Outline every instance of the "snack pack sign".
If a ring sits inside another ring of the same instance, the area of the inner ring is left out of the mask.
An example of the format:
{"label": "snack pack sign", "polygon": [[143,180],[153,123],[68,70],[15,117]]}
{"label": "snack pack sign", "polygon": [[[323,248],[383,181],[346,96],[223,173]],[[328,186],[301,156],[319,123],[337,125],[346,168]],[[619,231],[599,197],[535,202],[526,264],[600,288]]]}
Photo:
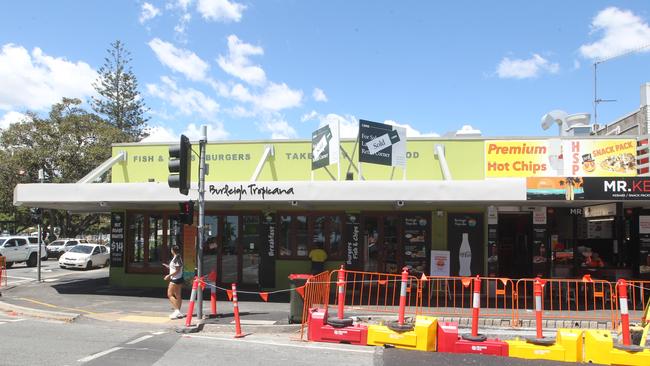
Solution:
{"label": "snack pack sign", "polygon": [[549,140],[485,140],[485,174],[487,178],[512,177],[581,177],[636,176],[636,141],[632,139],[573,139],[567,140],[551,139]]}
{"label": "snack pack sign", "polygon": [[359,162],[369,163],[390,166],[406,167],[406,129],[401,127],[393,126],[364,120],[360,120],[359,129]]}
{"label": "snack pack sign", "polygon": [[338,124],[331,124],[322,127],[312,133],[312,170],[314,170],[328,166],[339,162],[339,137]]}
{"label": "snack pack sign", "polygon": [[636,176],[637,171],[636,162],[636,140],[632,139],[610,140],[571,140],[563,141],[562,148],[564,155],[564,168],[565,176],[574,177],[594,176],[598,177],[611,176]]}

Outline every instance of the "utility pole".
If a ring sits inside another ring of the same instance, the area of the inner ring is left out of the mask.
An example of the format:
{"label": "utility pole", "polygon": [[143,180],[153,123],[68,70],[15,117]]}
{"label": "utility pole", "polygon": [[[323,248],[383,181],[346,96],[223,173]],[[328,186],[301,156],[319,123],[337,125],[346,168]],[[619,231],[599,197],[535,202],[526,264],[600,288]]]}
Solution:
{"label": "utility pole", "polygon": [[[198,199],[199,209],[198,237],[197,248],[197,275],[200,279],[203,274],[202,269],[203,252],[205,213],[205,179],[206,171],[205,160],[207,140],[207,125],[202,125],[201,128],[202,135],[199,143],[200,149],[199,172],[199,180],[198,191],[199,195]],[[198,305],[197,316],[198,320],[203,318],[203,293],[201,288],[197,293],[197,299]]]}

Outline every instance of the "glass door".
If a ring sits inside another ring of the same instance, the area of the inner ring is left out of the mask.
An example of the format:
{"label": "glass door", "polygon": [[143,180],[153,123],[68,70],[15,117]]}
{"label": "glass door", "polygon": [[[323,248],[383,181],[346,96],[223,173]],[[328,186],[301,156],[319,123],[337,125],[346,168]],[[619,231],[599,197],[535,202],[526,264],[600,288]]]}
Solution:
{"label": "glass door", "polygon": [[399,233],[399,218],[396,216],[385,216],[383,219],[383,232],[382,239],[383,249],[382,253],[383,271],[387,273],[401,273],[401,267],[400,269],[401,259],[399,241],[400,238]]}
{"label": "glass door", "polygon": [[259,215],[248,215],[242,217],[243,224],[242,229],[242,236],[241,240],[242,246],[241,269],[241,282],[244,284],[258,285],[259,281],[259,271],[260,255],[259,251],[260,247],[260,232],[261,228],[260,217]]}
{"label": "glass door", "polygon": [[221,247],[220,257],[221,267],[221,273],[219,282],[226,283],[239,282],[238,274],[238,270],[240,266],[239,259],[239,216],[224,216],[223,235],[223,244]]}
{"label": "glass door", "polygon": [[379,221],[377,217],[364,217],[363,242],[363,253],[364,271],[369,272],[377,272],[379,268],[378,265],[380,260],[379,257],[380,252],[379,247],[380,247],[379,238]]}

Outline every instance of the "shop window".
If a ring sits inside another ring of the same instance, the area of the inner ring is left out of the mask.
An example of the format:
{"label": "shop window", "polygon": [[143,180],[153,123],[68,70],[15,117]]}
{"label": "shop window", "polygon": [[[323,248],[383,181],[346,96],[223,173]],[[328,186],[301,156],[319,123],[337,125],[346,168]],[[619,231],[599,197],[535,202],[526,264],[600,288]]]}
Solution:
{"label": "shop window", "polygon": [[127,225],[128,229],[125,243],[127,256],[127,271],[143,273],[160,273],[164,271],[162,263],[169,260],[169,248],[173,245],[178,245],[182,249],[182,225],[176,215],[168,215],[165,213],[154,213],[150,214],[138,213],[129,213],[127,216]]}
{"label": "shop window", "polygon": [[159,263],[161,262],[163,246],[163,219],[162,215],[153,215],[149,217],[149,229],[148,252],[148,263]]}
{"label": "shop window", "polygon": [[131,245],[129,245],[131,249],[130,262],[133,263],[144,263],[144,215],[140,214],[135,214],[130,216],[129,223],[128,238]]}
{"label": "shop window", "polygon": [[203,267],[209,272],[217,268],[217,259],[219,240],[218,233],[219,235],[219,216],[206,215],[204,220],[205,230],[205,237],[203,247]]}
{"label": "shop window", "polygon": [[292,216],[280,216],[280,221],[278,233],[279,251],[280,249],[279,255],[281,256],[288,257],[292,256],[292,235],[291,229],[292,225]]}
{"label": "shop window", "polygon": [[342,215],[332,215],[315,214],[311,215],[280,215],[279,224],[278,240],[280,251],[280,257],[306,258],[311,249],[319,245],[327,252],[329,260],[339,260],[344,259],[344,248],[342,244],[343,220]]}

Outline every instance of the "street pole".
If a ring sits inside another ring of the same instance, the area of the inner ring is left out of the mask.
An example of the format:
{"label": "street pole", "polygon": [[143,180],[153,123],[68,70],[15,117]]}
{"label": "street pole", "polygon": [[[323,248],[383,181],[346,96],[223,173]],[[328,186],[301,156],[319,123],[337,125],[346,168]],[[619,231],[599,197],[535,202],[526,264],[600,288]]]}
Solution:
{"label": "street pole", "polygon": [[[201,279],[202,273],[203,246],[204,240],[204,227],[205,205],[205,176],[206,172],[205,167],[205,159],[207,139],[207,125],[201,125],[202,136],[199,143],[200,149],[199,174],[199,183],[198,187],[199,195],[198,199],[199,209],[198,237],[197,250],[197,276]],[[202,288],[197,291],[197,300],[198,304],[197,315],[197,319],[203,319],[203,297]]]}
{"label": "street pole", "polygon": [[[38,227],[38,247],[37,270],[37,282],[41,282],[41,259],[42,255],[41,246],[42,236],[41,232],[42,210],[41,212],[41,219],[39,220]],[[38,174],[39,182],[42,184],[44,181],[44,171],[43,169],[39,169]]]}

